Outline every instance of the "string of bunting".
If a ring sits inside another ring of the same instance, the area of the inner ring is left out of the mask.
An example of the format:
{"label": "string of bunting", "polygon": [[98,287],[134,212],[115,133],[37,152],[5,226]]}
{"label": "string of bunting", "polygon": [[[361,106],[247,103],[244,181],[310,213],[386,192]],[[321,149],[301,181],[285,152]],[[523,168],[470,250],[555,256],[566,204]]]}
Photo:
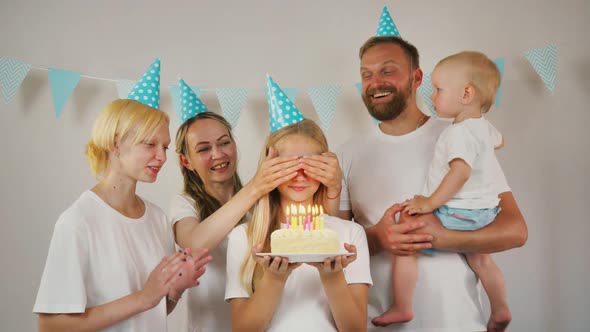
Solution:
{"label": "string of bunting", "polygon": [[[134,80],[102,78],[57,68],[45,68],[33,65],[19,60],[6,57],[0,57],[0,85],[5,104],[11,103],[18,89],[27,76],[31,69],[44,70],[48,72],[48,79],[50,84],[56,118],[59,118],[67,102],[76,89],[81,77],[91,79],[115,82],[119,98],[126,98],[138,82]],[[218,99],[224,115],[234,128],[238,123],[240,115],[246,104],[250,89],[237,87],[206,88],[198,86],[189,86],[199,98],[203,91],[214,91]],[[524,55],[550,92],[554,93],[556,81],[556,71],[558,47],[555,43],[546,46],[525,51]],[[336,103],[342,84],[308,87],[307,92],[319,117],[321,126],[325,131],[329,130],[336,111]],[[384,7],[380,16],[376,36],[400,36],[399,31],[386,7]],[[435,115],[430,98],[432,91],[430,80],[430,73],[425,73],[418,93],[423,100],[429,114]],[[175,111],[179,121],[183,122],[181,108],[179,84],[167,84],[171,95]],[[298,88],[283,88],[284,93],[295,103]],[[493,59],[504,78],[505,58]],[[502,86],[497,91],[495,103],[496,107],[500,106]],[[362,94],[362,83],[355,83],[358,93]],[[377,119],[373,119],[374,123],[378,123]]]}

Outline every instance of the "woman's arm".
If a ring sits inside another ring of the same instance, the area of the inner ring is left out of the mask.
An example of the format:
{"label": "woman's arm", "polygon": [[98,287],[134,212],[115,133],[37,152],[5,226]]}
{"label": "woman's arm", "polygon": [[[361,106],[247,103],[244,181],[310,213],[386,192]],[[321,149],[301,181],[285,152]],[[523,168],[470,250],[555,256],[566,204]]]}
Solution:
{"label": "woman's arm", "polygon": [[181,252],[171,256],[165,257],[151,273],[143,289],[108,303],[85,309],[85,313],[69,314],[55,314],[39,313],[38,328],[39,332],[52,331],[93,331],[102,330],[150,309],[156,306],[167,293],[169,289],[178,278],[178,274],[183,265]]}
{"label": "woman's arm", "polygon": [[285,182],[296,176],[299,163],[296,157],[274,157],[274,152],[271,148],[268,159],[263,162],[253,179],[219,209],[203,221],[199,222],[196,217],[190,217],[184,218],[175,223],[174,228],[175,239],[179,246],[185,248],[190,247],[193,251],[202,248],[207,248],[211,250],[217,247],[260,197]]}
{"label": "woman's arm", "polygon": [[432,243],[435,248],[447,251],[464,252],[489,253],[499,252],[518,247],[523,246],[526,242],[528,238],[528,230],[524,219],[516,202],[512,192],[504,192],[499,195],[500,201],[499,206],[502,209],[494,221],[482,229],[474,231],[457,231],[444,228],[440,223],[436,217],[431,214],[421,215],[414,217],[406,214],[402,214],[402,218],[415,221],[417,220],[425,222],[426,226],[419,230],[418,233],[431,234],[434,238]]}
{"label": "woman's arm", "polygon": [[169,291],[166,297],[166,302],[167,314],[170,314],[175,308],[182,295],[186,289],[198,286],[199,282],[198,280],[205,272],[205,265],[211,261],[212,257],[207,253],[209,253],[208,249],[202,249],[191,255],[191,249],[188,248],[181,252],[183,255],[183,266],[176,281],[169,289]]}
{"label": "woman's arm", "polygon": [[91,308],[87,308],[84,313],[76,314],[52,314],[40,313],[38,321],[38,331],[42,332],[57,331],[95,331],[102,330],[132,317],[153,307],[153,303],[142,296],[140,292],[136,292],[111,302]]}

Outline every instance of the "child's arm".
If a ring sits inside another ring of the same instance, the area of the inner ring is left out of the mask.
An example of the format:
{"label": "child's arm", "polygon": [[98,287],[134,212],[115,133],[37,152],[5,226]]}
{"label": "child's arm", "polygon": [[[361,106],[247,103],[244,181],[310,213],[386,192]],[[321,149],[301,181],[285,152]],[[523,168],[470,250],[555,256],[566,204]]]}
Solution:
{"label": "child's arm", "polygon": [[344,244],[345,248],[355,255],[349,256],[338,256],[331,262],[329,258],[323,263],[308,263],[318,268],[320,275],[320,279],[327,297],[330,309],[338,331],[361,331],[366,329],[368,298],[368,288],[367,284],[348,284],[344,276],[343,269],[356,259],[357,250],[355,246],[350,244]]}
{"label": "child's arm", "polygon": [[463,159],[456,158],[449,163],[450,169],[446,176],[443,179],[438,187],[430,197],[420,196],[416,196],[403,204],[407,206],[405,207],[404,212],[408,212],[410,214],[420,213],[420,214],[432,212],[434,210],[442,206],[457,194],[469,178],[471,173],[471,168]]}
{"label": "child's arm", "polygon": [[[234,331],[262,331],[266,330],[280,302],[283,292],[285,284],[291,272],[302,264],[289,264],[287,258],[276,257],[271,261],[270,256],[260,257],[256,257],[257,264],[261,265],[264,271],[262,278],[255,285],[255,290],[251,297],[247,298],[233,298],[230,300],[232,325]],[[260,251],[261,246],[257,246],[253,251],[253,255]]]}

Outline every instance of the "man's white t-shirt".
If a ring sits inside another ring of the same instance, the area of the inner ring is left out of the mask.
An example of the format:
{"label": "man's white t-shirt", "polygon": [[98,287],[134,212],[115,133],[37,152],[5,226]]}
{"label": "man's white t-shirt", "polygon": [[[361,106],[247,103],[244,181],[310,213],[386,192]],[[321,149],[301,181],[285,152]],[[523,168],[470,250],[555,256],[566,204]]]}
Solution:
{"label": "man's white t-shirt", "polygon": [[[315,267],[303,264],[292,272],[287,281],[280,302],[266,331],[289,331],[322,332],[337,331],[322,284],[320,280],[319,273]],[[348,284],[354,284],[359,283],[371,285],[372,281],[369,269],[369,257],[366,236],[363,228],[356,223],[325,215],[325,227],[338,233],[341,244],[348,243],[355,245],[357,249],[357,259],[348,265],[344,271],[345,278]],[[236,227],[230,234],[227,255],[227,278],[225,299],[229,300],[233,298],[246,298],[250,297],[246,289],[241,284],[240,269],[245,257],[251,253],[251,248],[249,248],[246,234],[247,224]],[[346,252],[343,246],[341,251]]]}
{"label": "man's white t-shirt", "polygon": [[[401,202],[421,192],[427,177],[428,169],[433,156],[435,143],[441,133],[450,123],[432,118],[422,126],[409,134],[398,136],[386,135],[376,126],[364,134],[355,136],[340,148],[338,155],[343,174],[343,185],[340,210],[352,210],[355,221],[366,227],[374,226],[392,204]],[[371,257],[371,274],[375,285],[369,290],[368,325],[369,331],[453,331],[485,331],[486,327],[480,301],[480,289],[477,285],[478,281],[461,254],[446,252],[441,252],[432,257],[424,256],[419,257],[418,262],[419,275],[414,296],[414,319],[408,323],[391,325],[385,328],[378,328],[372,325],[370,320],[390,308],[392,301],[390,256],[385,251]],[[510,190],[494,156],[499,186],[497,192],[505,192]]]}
{"label": "man's white t-shirt", "polygon": [[501,145],[502,137],[498,130],[483,117],[475,119],[471,118],[449,126],[443,130],[436,143],[433,159],[430,167],[424,192],[425,196],[430,196],[438,187],[450,169],[449,163],[455,159],[462,159],[471,169],[471,174],[460,190],[445,205],[453,208],[470,209],[485,209],[497,207],[499,200],[496,186],[495,151],[495,147]]}
{"label": "man's white t-shirt", "polygon": [[[127,218],[109,206],[92,191],[85,191],[67,210],[63,212],[56,223],[50,245],[46,263],[33,312],[55,314],[84,313],[87,308],[107,303],[141,290],[151,272],[160,262],[163,257],[170,255],[174,252],[173,237],[166,216],[160,208],[144,199],[145,209],[144,215],[137,219]],[[165,297],[156,307],[136,315],[103,331],[167,331],[167,315]]]}
{"label": "man's white t-shirt", "polygon": [[[230,307],[228,303],[224,301],[225,291],[226,262],[227,248],[227,237],[220,244],[209,253],[213,259],[206,266],[206,272],[203,276],[199,278],[200,286],[189,289],[186,296],[188,309],[188,331],[194,332],[201,331],[218,331],[223,332],[232,330]],[[195,208],[195,202],[192,198],[185,195],[176,195],[172,200],[169,214],[172,225],[184,218],[191,217],[196,218],[200,223],[200,218]]]}

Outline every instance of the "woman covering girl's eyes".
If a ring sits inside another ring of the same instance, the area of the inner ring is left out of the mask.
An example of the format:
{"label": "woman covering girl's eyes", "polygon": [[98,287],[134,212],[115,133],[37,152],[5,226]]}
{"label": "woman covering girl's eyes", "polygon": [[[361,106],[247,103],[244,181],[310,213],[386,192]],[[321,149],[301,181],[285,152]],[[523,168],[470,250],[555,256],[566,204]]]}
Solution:
{"label": "woman covering girl's eyes", "polygon": [[243,186],[237,173],[237,153],[229,123],[220,115],[210,112],[202,112],[184,122],[178,130],[176,137],[176,147],[180,162],[184,183],[183,192],[173,198],[169,215],[174,228],[176,242],[182,247],[201,248],[205,247],[210,249],[214,259],[210,264],[207,273],[209,277],[203,279],[199,287],[191,289],[186,297],[189,315],[189,330],[222,331],[232,331],[230,308],[224,300],[227,245],[227,235],[238,224],[249,220],[249,210],[259,198],[295,176],[299,163],[295,157],[271,157],[263,164],[250,182]]}

